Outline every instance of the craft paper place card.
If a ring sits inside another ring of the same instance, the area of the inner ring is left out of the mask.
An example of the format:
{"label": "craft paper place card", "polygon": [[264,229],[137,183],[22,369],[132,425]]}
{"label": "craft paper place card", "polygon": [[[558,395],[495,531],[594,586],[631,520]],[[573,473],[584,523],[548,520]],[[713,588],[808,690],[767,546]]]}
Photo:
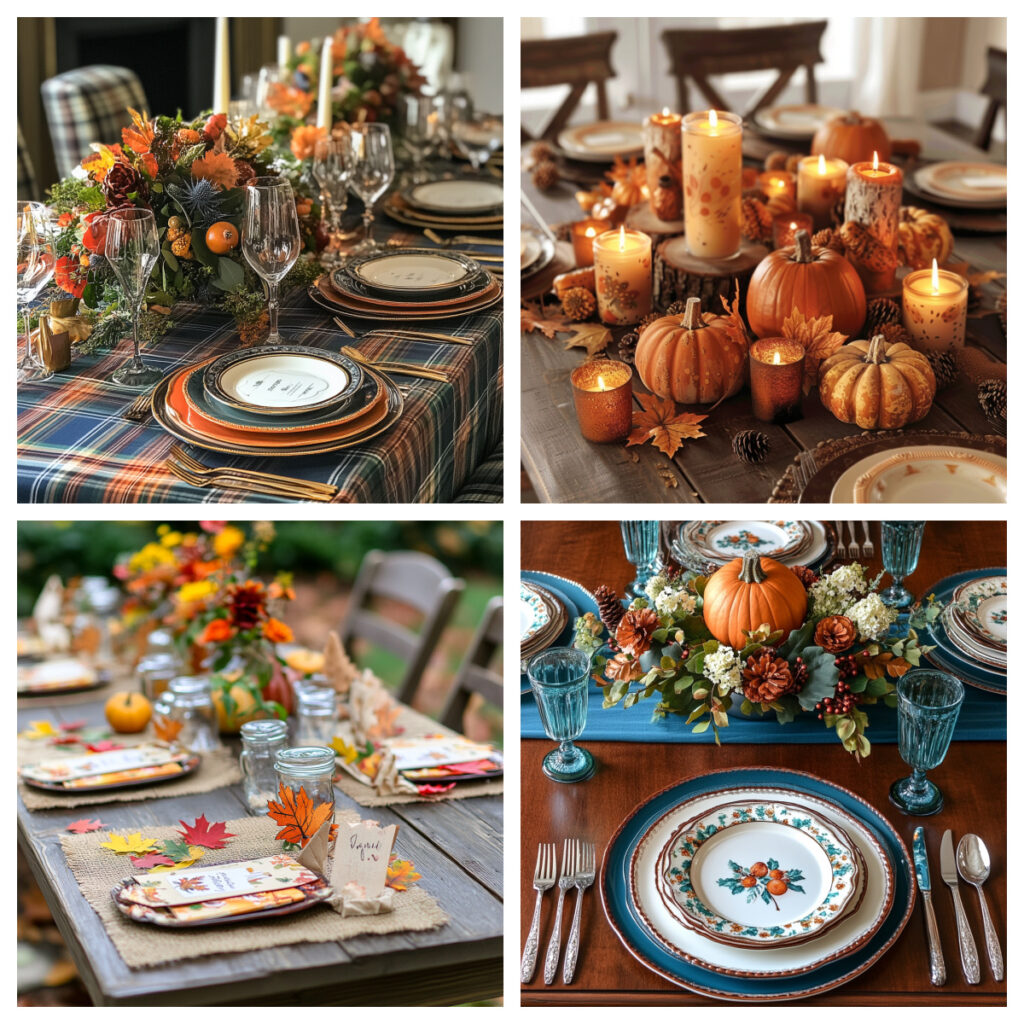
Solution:
{"label": "craft paper place card", "polygon": [[64,782],[142,768],[170,765],[175,761],[169,748],[155,744],[143,744],[135,747],[84,756],[49,760],[22,767],[21,774],[25,777],[44,782]]}
{"label": "craft paper place card", "polygon": [[[484,774],[501,770],[502,757],[489,745],[471,741],[464,737],[436,734],[421,737],[388,739],[386,746],[394,752],[396,766],[399,772],[421,774],[416,770],[445,769],[441,774],[451,774],[452,769],[465,767],[466,771],[460,774]],[[491,766],[488,770],[480,766],[487,761]],[[425,771],[423,775],[427,777],[432,773]]]}
{"label": "craft paper place card", "polygon": [[373,898],[383,893],[387,882],[387,872],[391,852],[397,831],[397,824],[381,828],[376,821],[363,820],[353,823],[342,821],[340,825],[331,879],[335,891],[340,892],[353,883],[358,886],[366,897]]}

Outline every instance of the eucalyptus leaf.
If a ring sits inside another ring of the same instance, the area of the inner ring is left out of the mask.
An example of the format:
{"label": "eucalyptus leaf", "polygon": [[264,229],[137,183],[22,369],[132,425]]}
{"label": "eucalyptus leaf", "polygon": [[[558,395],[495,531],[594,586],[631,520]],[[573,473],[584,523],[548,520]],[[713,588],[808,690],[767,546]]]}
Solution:
{"label": "eucalyptus leaf", "polygon": [[808,671],[808,678],[798,697],[801,708],[809,710],[826,697],[834,695],[839,678],[839,671],[835,664],[835,656],[828,653],[818,646],[804,647],[800,654]]}
{"label": "eucalyptus leaf", "polygon": [[694,726],[692,732],[696,734],[705,732],[711,725],[711,720],[710,718],[700,722]]}

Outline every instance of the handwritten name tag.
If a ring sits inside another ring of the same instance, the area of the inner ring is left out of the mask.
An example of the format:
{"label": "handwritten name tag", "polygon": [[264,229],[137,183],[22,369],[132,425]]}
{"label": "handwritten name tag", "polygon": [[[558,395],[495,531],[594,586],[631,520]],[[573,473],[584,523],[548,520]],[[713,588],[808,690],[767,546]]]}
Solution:
{"label": "handwritten name tag", "polygon": [[383,828],[373,821],[361,821],[354,824],[341,823],[336,849],[332,874],[332,884],[339,893],[347,884],[354,882],[361,886],[368,897],[375,897],[383,893],[387,878],[387,869],[397,830],[396,824]]}

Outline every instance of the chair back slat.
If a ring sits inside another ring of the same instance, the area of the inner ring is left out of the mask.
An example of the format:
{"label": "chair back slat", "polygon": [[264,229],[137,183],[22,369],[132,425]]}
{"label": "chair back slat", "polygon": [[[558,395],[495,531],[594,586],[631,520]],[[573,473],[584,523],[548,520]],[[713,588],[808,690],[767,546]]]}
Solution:
{"label": "chair back slat", "polygon": [[999,110],[1007,106],[1007,92],[1006,51],[995,47],[987,47],[987,74],[986,79],[980,91],[982,95],[987,96],[989,100],[973,142],[977,147],[987,150],[991,145],[994,126]]}
{"label": "chair back slat", "polygon": [[498,669],[490,667],[496,652],[503,642],[503,599],[497,595],[488,602],[479,627],[467,651],[466,656],[453,684],[450,694],[440,718],[442,725],[457,731],[462,731],[465,711],[473,695],[478,694],[485,700],[501,708],[503,700],[503,686],[499,663]]}

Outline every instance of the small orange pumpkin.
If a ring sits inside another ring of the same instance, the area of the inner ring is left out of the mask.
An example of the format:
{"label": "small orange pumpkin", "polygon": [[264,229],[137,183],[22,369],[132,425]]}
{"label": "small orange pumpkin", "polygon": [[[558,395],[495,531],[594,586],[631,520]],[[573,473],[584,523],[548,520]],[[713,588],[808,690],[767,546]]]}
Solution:
{"label": "small orange pumpkin", "polygon": [[749,284],[746,302],[747,318],[755,338],[781,336],[783,322],[798,308],[808,319],[832,314],[834,329],[848,336],[859,332],[866,315],[866,296],[860,277],[847,259],[832,249],[812,246],[808,233],[802,229],[796,232],[794,245],[774,250],[766,256],[756,268]]}
{"label": "small orange pumpkin", "polygon": [[940,215],[917,207],[901,207],[899,213],[898,236],[898,253],[901,264],[917,269],[930,267],[933,258],[941,265],[947,261],[952,253],[954,241],[948,222]]}
{"label": "small orange pumpkin", "polygon": [[772,631],[782,630],[785,636],[803,623],[807,608],[807,597],[803,584],[789,568],[776,560],[748,551],[742,558],[737,558],[718,569],[707,582],[703,598],[703,619],[713,637],[738,651],[748,642],[745,633],[755,631],[765,623]]}
{"label": "small orange pumpkin", "polygon": [[105,704],[104,710],[107,721],[116,733],[137,733],[142,731],[150,721],[152,710],[151,703],[139,692],[118,692],[111,696]]}
{"label": "small orange pumpkin", "polygon": [[734,329],[728,318],[714,315],[702,316],[700,298],[690,297],[683,315],[666,316],[652,322],[642,332],[635,351],[635,366],[645,386],[657,395],[684,404],[712,404],[735,394],[743,387],[747,363],[748,340]]}
{"label": "small orange pumpkin", "polygon": [[811,148],[811,155],[823,154],[828,159],[841,159],[850,164],[863,161],[872,161],[874,152],[878,153],[879,160],[889,160],[891,153],[891,143],[885,128],[878,120],[863,117],[855,110],[828,120],[818,128],[814,136]]}

